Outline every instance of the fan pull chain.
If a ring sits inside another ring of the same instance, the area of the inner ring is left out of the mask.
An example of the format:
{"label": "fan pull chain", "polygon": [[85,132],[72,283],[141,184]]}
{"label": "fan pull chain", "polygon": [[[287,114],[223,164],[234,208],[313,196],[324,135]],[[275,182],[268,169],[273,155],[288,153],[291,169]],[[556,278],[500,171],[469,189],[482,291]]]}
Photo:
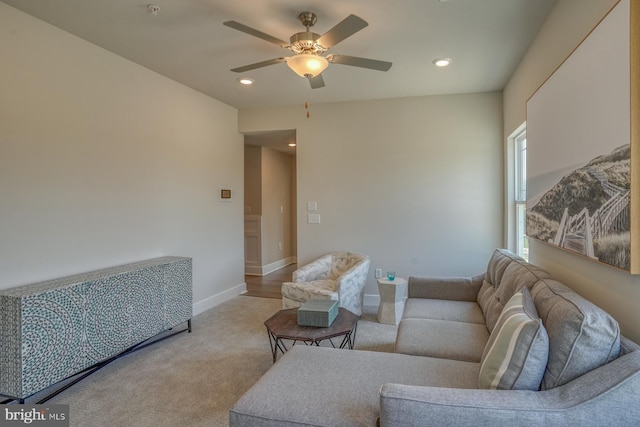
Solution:
{"label": "fan pull chain", "polygon": [[310,113],[308,109],[309,108],[308,103],[306,100],[305,105],[305,109],[307,110],[306,113],[306,117],[308,118],[310,117]]}

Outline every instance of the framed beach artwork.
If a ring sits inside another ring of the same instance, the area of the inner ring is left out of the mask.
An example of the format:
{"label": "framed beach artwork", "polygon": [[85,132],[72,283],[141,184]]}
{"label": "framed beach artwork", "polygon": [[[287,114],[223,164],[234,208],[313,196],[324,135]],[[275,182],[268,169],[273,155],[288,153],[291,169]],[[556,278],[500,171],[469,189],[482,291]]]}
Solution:
{"label": "framed beach artwork", "polygon": [[638,174],[631,175],[640,165],[638,154],[638,76],[638,14],[636,2],[620,0],[562,64],[527,101],[527,236],[635,274],[640,273],[639,247],[640,233],[637,208],[639,187]]}

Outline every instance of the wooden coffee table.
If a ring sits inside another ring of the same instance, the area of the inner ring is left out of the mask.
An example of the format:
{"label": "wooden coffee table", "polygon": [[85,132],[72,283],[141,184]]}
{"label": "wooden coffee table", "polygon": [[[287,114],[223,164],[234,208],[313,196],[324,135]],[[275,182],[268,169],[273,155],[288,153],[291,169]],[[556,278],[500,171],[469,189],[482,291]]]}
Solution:
{"label": "wooden coffee table", "polygon": [[[292,340],[294,345],[299,341],[304,342],[305,345],[314,345],[319,346],[321,341],[328,340],[334,348],[348,348],[353,349],[355,341],[357,322],[360,317],[345,309],[340,306],[338,315],[332,324],[327,328],[308,326],[301,326],[297,324],[297,308],[287,309],[281,310],[264,322],[268,332],[274,364],[276,362],[278,349],[283,354],[288,350],[283,340]],[[343,338],[338,347],[334,343],[331,339],[342,336]]]}

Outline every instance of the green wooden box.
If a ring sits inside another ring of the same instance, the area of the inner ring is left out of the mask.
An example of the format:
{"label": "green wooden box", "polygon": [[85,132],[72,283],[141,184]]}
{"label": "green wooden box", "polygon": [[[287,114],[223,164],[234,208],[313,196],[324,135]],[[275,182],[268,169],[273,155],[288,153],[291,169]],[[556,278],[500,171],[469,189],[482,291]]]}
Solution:
{"label": "green wooden box", "polygon": [[328,327],[332,324],[338,314],[338,302],[334,300],[312,299],[303,304],[297,311],[297,321],[298,325],[303,326]]}

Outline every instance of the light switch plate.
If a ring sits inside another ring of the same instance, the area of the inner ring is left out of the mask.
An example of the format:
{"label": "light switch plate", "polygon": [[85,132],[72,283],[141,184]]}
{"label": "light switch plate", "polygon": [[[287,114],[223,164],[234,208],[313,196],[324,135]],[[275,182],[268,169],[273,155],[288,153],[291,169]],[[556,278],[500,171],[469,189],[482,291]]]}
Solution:
{"label": "light switch plate", "polygon": [[320,222],[320,214],[308,214],[308,223],[311,224],[319,224]]}
{"label": "light switch plate", "polygon": [[317,211],[317,202],[315,201],[308,201],[307,204],[307,210],[310,211]]}

